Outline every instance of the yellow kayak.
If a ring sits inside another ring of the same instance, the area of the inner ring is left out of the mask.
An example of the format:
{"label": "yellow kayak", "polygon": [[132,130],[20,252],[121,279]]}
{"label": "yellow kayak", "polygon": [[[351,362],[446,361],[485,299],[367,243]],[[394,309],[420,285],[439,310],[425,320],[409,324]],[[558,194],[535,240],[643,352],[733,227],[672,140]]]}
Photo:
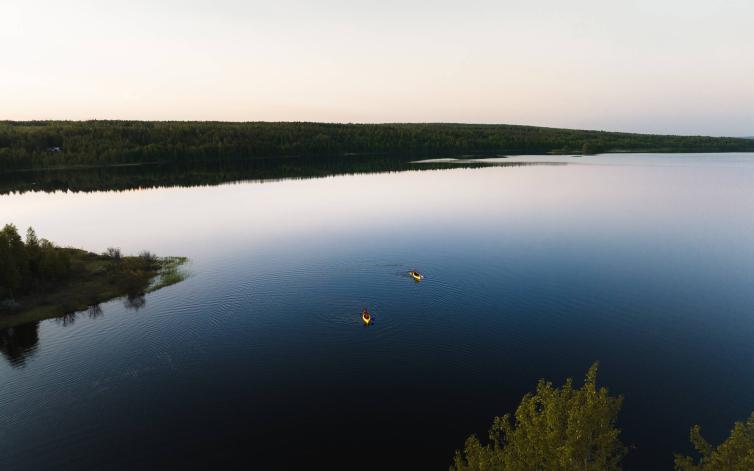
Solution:
{"label": "yellow kayak", "polygon": [[410,271],[409,270],[409,275],[414,279],[417,281],[421,281],[423,279],[423,275],[414,270]]}
{"label": "yellow kayak", "polygon": [[365,309],[362,311],[361,318],[365,325],[370,325],[372,321],[372,317],[369,312]]}

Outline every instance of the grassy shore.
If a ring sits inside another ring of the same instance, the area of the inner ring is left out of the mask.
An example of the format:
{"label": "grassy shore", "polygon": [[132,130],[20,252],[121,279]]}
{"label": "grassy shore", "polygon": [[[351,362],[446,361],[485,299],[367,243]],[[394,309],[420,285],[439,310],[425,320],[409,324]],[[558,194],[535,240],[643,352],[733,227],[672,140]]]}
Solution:
{"label": "grassy shore", "polygon": [[181,257],[168,257],[160,258],[147,254],[127,257],[100,255],[74,248],[60,248],[70,256],[71,269],[69,276],[58,282],[45,284],[32,293],[19,297],[12,302],[5,301],[0,309],[0,328],[5,328],[26,323],[60,316],[68,313],[86,309],[91,306],[124,296],[151,292],[182,281],[186,275],[180,268],[188,259]]}

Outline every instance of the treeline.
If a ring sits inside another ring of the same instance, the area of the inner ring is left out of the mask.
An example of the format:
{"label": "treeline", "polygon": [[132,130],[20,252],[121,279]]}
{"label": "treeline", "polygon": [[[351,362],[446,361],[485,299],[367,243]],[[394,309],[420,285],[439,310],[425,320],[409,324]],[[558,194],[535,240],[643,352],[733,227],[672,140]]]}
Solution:
{"label": "treeline", "polygon": [[67,276],[71,269],[71,261],[67,252],[58,248],[46,239],[39,239],[32,228],[28,229],[24,241],[13,224],[8,224],[0,232],[0,300],[9,299],[35,291],[46,283],[59,280]]}
{"label": "treeline", "polygon": [[[629,449],[621,442],[617,419],[624,398],[610,395],[606,387],[597,387],[597,363],[588,370],[583,387],[575,388],[572,380],[568,379],[562,387],[553,387],[552,383],[540,380],[535,393],[526,395],[513,415],[508,414],[495,418],[485,444],[473,435],[467,439],[463,450],[456,453],[449,471],[618,471],[622,469],[622,461]],[[691,428],[690,438],[698,456],[694,457],[676,454],[674,462],[676,471],[754,471],[754,413],[744,422],[737,422],[726,440],[716,448],[702,437],[700,426]]]}
{"label": "treeline", "polygon": [[209,122],[87,121],[83,122],[53,121],[18,122],[0,121],[0,170],[37,169],[63,166],[128,164],[161,161],[181,162],[220,161],[286,156],[316,156],[354,154],[387,154],[409,156],[520,153],[588,153],[629,151],[634,152],[699,152],[754,151],[754,141],[745,139],[641,134],[575,130],[509,125],[445,124],[338,124],[295,122],[247,122],[243,123]]}

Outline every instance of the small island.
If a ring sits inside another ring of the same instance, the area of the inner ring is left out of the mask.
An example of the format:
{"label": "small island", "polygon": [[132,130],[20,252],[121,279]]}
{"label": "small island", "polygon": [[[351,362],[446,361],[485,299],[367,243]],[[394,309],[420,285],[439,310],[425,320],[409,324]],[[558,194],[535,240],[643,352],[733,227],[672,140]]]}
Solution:
{"label": "small island", "polygon": [[29,227],[24,241],[13,224],[8,224],[0,232],[0,329],[60,316],[124,296],[139,296],[182,281],[187,275],[179,268],[188,260],[183,257],[158,257],[146,251],[136,256],[123,256],[118,248],[109,248],[104,254],[96,254],[80,249],[59,247],[45,239],[39,239],[33,229]]}

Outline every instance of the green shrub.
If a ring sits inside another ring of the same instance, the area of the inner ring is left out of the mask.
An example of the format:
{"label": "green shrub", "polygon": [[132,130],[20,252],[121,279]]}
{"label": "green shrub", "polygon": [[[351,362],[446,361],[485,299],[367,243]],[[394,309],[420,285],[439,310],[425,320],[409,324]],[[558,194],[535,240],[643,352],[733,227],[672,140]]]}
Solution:
{"label": "green shrub", "polygon": [[563,471],[567,470],[594,471],[621,470],[620,463],[627,451],[619,439],[620,430],[614,425],[622,403],[622,397],[611,396],[605,387],[598,388],[596,383],[598,366],[596,362],[588,371],[583,386],[574,390],[572,379],[568,379],[561,388],[554,388],[552,383],[540,380],[535,394],[527,394],[522,400],[513,417],[509,414],[495,418],[489,433],[489,444],[482,444],[476,436],[467,438],[463,452],[457,450],[451,471],[484,471],[491,470],[514,471]]}
{"label": "green shrub", "polygon": [[736,422],[728,438],[715,449],[701,436],[701,427],[697,425],[691,428],[690,439],[700,456],[699,462],[695,462],[693,458],[676,454],[675,461],[675,468],[679,471],[749,471],[754,470],[754,412],[746,422]]}

